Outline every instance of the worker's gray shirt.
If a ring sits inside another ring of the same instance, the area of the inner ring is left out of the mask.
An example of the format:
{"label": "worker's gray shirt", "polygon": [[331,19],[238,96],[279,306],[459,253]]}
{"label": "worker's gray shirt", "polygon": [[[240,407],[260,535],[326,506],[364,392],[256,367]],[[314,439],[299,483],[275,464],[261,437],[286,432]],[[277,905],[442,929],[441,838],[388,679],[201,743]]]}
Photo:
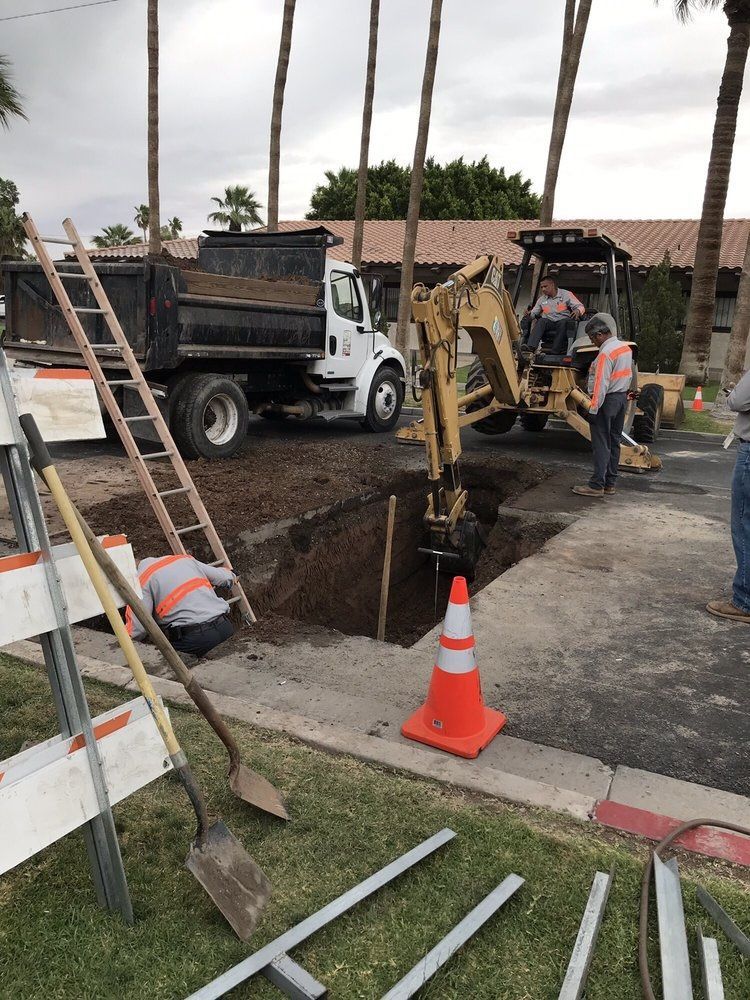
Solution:
{"label": "worker's gray shirt", "polygon": [[553,322],[559,322],[568,319],[573,316],[580,317],[584,316],[585,308],[578,298],[570,291],[559,287],[554,296],[541,295],[530,313],[532,319],[543,316]]}
{"label": "worker's gray shirt", "polygon": [[[227,586],[233,582],[234,574],[230,570],[205,564],[187,555],[143,559],[138,566],[143,603],[161,626],[187,626],[205,623],[229,612],[229,604],[214,592],[214,586]],[[126,611],[126,625],[133,638],[142,638],[147,634],[128,607]]]}
{"label": "worker's gray shirt", "polygon": [[736,437],[745,441],[750,441],[750,371],[747,371],[727,397],[728,407],[737,414],[733,430]]}

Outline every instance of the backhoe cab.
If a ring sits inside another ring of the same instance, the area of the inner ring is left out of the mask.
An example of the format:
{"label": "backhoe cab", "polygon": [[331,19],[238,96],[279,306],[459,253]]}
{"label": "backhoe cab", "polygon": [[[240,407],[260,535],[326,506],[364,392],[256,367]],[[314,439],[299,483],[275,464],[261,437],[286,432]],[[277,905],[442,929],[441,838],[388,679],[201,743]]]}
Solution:
{"label": "backhoe cab", "polygon": [[[468,495],[460,479],[461,427],[472,425],[481,432],[493,434],[508,432],[519,417],[528,430],[541,430],[551,415],[564,420],[585,438],[591,438],[586,413],[592,403],[586,391],[589,367],[598,353],[579,325],[564,356],[528,355],[519,349],[521,335],[515,309],[526,268],[541,246],[551,248],[562,260],[580,239],[587,252],[593,250],[592,237],[581,230],[532,230],[513,235],[525,251],[512,299],[504,283],[502,262],[498,256],[483,255],[431,289],[419,283],[412,291],[412,312],[418,335],[421,364],[417,379],[422,396],[423,419],[398,432],[397,437],[403,443],[425,442],[430,490],[424,521],[429,539],[423,550],[436,558],[439,570],[471,576],[484,544],[481,525],[468,507]],[[613,313],[602,312],[614,330],[617,312],[616,255],[628,252],[597,232],[599,253],[592,263],[604,261],[608,277],[608,303]],[[660,460],[625,434],[620,466],[633,472],[661,468]],[[458,333],[462,328],[469,334],[476,359],[469,372],[465,394],[459,397],[457,381]],[[629,301],[628,332],[636,330],[631,295],[625,297]],[[637,388],[637,373],[634,369],[633,390]],[[634,401],[629,416],[631,424],[635,409]],[[638,347],[631,341],[635,357]]]}

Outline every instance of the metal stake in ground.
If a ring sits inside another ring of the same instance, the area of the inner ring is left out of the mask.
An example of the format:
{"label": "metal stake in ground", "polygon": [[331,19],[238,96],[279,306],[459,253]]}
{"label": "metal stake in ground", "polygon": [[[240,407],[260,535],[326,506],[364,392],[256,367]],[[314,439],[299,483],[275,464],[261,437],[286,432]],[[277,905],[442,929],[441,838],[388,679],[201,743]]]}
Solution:
{"label": "metal stake in ground", "polygon": [[285,820],[289,817],[280,793],[267,779],[241,762],[238,746],[222,717],[213,705],[193,674],[189,671],[138,595],[101,544],[75,505],[71,500],[71,505],[96,560],[112,584],[129,606],[201,713],[214,730],[227,749],[230,761],[229,772],[229,782],[232,792],[246,803]]}
{"label": "metal stake in ground", "polygon": [[392,544],[397,497],[391,494],[389,500],[385,552],[381,584],[380,601],[377,634],[378,641],[384,641],[385,637],[386,620],[391,567]]}
{"label": "metal stake in ground", "polygon": [[85,538],[45,444],[31,415],[25,413],[19,420],[29,442],[35,466],[47,484],[84,565],[104,611],[123,651],[137,684],[149,707],[179,777],[194,809],[198,825],[197,833],[186,860],[186,865],[206,891],[241,939],[248,940],[270,895],[270,883],[261,869],[221,820],[209,826],[204,798],[137,652],[120,616],[104,577]]}

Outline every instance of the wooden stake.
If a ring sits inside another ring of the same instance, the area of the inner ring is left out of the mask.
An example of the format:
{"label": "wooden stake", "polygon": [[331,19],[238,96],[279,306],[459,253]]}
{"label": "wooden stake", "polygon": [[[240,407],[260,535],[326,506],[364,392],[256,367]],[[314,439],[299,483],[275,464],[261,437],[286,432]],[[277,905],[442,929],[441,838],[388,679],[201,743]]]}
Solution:
{"label": "wooden stake", "polygon": [[393,533],[395,520],[396,502],[396,495],[391,495],[389,501],[386,540],[381,588],[377,635],[378,641],[384,641],[390,578]]}

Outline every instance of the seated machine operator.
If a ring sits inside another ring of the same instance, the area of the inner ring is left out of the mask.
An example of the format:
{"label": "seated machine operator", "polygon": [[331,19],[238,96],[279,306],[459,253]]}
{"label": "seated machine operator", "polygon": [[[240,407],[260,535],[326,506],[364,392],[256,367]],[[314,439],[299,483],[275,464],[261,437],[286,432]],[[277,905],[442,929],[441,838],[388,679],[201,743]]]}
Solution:
{"label": "seated machine operator", "polygon": [[524,318],[521,325],[526,327],[521,347],[527,353],[534,353],[543,341],[551,341],[550,353],[554,355],[564,355],[567,349],[570,320],[577,321],[584,317],[585,307],[570,290],[559,288],[554,278],[546,277],[542,281],[540,287],[541,294],[537,302]]}

